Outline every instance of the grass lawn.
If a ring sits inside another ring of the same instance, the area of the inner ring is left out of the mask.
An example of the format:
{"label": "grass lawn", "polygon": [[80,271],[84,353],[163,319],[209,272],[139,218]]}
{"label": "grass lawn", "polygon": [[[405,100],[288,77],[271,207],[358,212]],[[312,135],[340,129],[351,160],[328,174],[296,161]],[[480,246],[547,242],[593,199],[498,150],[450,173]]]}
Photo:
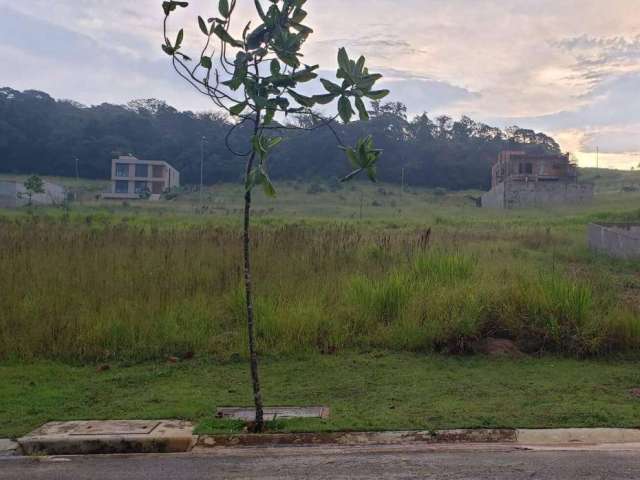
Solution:
{"label": "grass lawn", "polygon": [[[631,361],[578,361],[553,357],[519,360],[495,360],[482,357],[453,357],[385,353],[346,353],[334,356],[308,356],[265,359],[263,363],[264,394],[268,405],[327,405],[331,407],[331,418],[327,420],[289,422],[276,425],[279,430],[294,431],[427,429],[466,427],[594,427],[603,426],[640,427],[640,399],[632,397],[630,390],[640,386],[640,369]],[[199,433],[209,433],[239,430],[240,425],[212,420],[215,407],[251,404],[246,362],[218,363],[201,358],[181,363],[147,363],[135,365],[112,365],[108,371],[97,372],[96,366],[72,366],[60,363],[0,363],[0,437],[17,437],[47,421],[81,419],[183,418],[199,422]]]}

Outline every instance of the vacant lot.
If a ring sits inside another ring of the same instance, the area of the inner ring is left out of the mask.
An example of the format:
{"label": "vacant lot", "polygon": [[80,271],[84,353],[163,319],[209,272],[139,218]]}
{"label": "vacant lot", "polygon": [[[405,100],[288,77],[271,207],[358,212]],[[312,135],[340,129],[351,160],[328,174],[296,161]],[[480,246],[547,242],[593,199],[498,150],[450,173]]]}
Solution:
{"label": "vacant lot", "polygon": [[[330,186],[284,185],[276,204],[259,198],[254,238],[259,349],[268,356],[264,366],[267,404],[329,404],[335,413],[329,421],[291,423],[275,427],[292,430],[376,429],[494,426],[637,426],[639,402],[629,391],[640,386],[635,363],[640,349],[640,262],[617,261],[588,252],[585,236],[587,223],[596,220],[640,220],[640,195],[608,173],[594,205],[507,213],[478,210],[469,198],[478,194],[432,191],[401,191],[396,187],[355,185],[332,192]],[[108,204],[91,199],[71,208],[5,212],[0,217],[0,436],[21,434],[46,420],[88,418],[179,417],[202,421],[202,431],[237,430],[238,425],[210,421],[214,406],[250,403],[241,280],[238,213],[239,189],[221,185],[206,192],[203,209],[197,193],[185,193],[171,203]],[[519,360],[493,360],[471,355],[487,337],[512,339],[527,356]],[[196,360],[167,364],[167,357],[192,357]],[[103,363],[111,368],[96,373]]]}
{"label": "vacant lot", "polygon": [[[470,353],[479,339],[498,336],[514,340],[525,353],[557,353],[574,357],[636,351],[640,348],[639,262],[622,262],[591,254],[586,247],[585,228],[592,218],[637,218],[640,211],[602,196],[594,206],[551,211],[489,212],[461,204],[460,193],[428,202],[423,191],[407,202],[415,207],[424,196],[425,223],[414,216],[408,219],[340,222],[319,219],[290,221],[275,217],[260,217],[254,234],[259,348],[274,354],[333,353],[374,348],[400,352]],[[0,357],[74,361],[147,360],[191,352],[210,355],[223,360],[244,355],[245,334],[238,225],[232,220],[212,215],[192,215],[142,210],[140,206],[110,210],[82,207],[74,212],[39,211],[0,217]],[[383,189],[362,191],[383,203],[390,195]],[[300,197],[299,206],[318,195],[300,193],[294,189],[284,194]]]}

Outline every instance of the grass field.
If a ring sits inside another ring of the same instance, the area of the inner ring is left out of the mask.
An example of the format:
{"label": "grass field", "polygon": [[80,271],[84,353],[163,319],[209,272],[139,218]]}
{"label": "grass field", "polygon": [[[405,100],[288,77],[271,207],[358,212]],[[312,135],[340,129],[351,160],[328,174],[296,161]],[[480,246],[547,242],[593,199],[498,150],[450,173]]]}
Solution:
{"label": "grass field", "polygon": [[[607,426],[640,427],[640,400],[631,396],[630,389],[640,386],[640,371],[634,362],[577,361],[551,357],[516,361],[494,360],[478,357],[449,357],[371,352],[369,353],[279,358],[268,358],[263,362],[264,393],[269,405],[326,405],[331,407],[331,419],[298,421],[275,424],[275,428],[287,431],[430,429],[464,427],[590,427]],[[97,374],[95,366],[72,366],[60,363],[38,362],[29,364],[6,362],[0,365],[0,436],[19,436],[49,420],[98,419],[134,419],[181,418],[196,421],[202,434],[239,431],[242,427],[238,423],[212,420],[216,407],[251,404],[248,369],[245,362],[217,362],[198,357],[194,361],[178,363],[113,364],[110,370]]]}
{"label": "grass field", "polygon": [[[594,204],[503,212],[476,209],[471,198],[480,192],[451,192],[359,184],[342,187],[283,182],[275,202],[258,195],[254,238],[259,350],[269,354],[265,375],[268,404],[328,403],[336,413],[329,422],[288,424],[287,429],[373,429],[496,426],[638,426],[638,401],[627,392],[640,383],[634,362],[640,352],[640,262],[615,260],[588,252],[585,229],[590,221],[640,221],[640,173],[588,172],[584,175],[596,182],[598,194]],[[206,421],[215,405],[250,403],[245,348],[239,238],[241,189],[233,185],[214,186],[205,191],[203,205],[197,192],[183,192],[172,202],[106,202],[94,199],[101,185],[90,182],[76,186],[84,192],[70,209],[44,208],[0,211],[0,436],[21,434],[44,420],[82,418],[180,417]],[[512,339],[530,358],[519,361],[494,361],[472,354],[478,341],[489,336]],[[166,365],[166,357],[195,353],[196,361]],[[205,421],[201,428],[210,432],[238,426]],[[96,363],[110,363],[110,370],[96,375]]]}

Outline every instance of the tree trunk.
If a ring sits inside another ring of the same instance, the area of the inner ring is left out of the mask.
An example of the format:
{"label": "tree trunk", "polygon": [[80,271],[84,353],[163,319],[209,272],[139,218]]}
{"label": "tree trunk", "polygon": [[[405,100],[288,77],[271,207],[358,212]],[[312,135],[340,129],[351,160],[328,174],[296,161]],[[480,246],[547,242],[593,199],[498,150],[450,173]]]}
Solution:
{"label": "tree trunk", "polygon": [[[261,433],[264,429],[264,416],[262,395],[261,391],[259,374],[258,357],[256,349],[252,282],[251,259],[251,247],[250,226],[251,214],[252,192],[250,188],[245,191],[243,243],[244,253],[244,275],[247,315],[247,323],[251,378],[256,412],[254,429],[256,433]],[[250,156],[247,162],[246,169],[245,182],[247,182],[255,160],[256,154],[254,151]],[[256,121],[254,130],[254,134],[257,134],[260,120],[260,112],[258,111],[256,117]]]}

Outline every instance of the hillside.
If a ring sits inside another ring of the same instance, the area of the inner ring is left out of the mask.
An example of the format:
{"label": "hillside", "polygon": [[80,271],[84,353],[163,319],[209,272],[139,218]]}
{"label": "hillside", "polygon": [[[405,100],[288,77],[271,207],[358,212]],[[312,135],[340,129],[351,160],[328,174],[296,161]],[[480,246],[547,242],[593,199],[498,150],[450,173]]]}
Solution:
{"label": "hillside", "polygon": [[[204,165],[205,183],[238,182],[243,176],[243,160],[234,156],[225,145],[225,138],[232,125],[227,117],[211,113],[181,112],[159,100],[138,100],[125,105],[102,104],[88,107],[69,100],[56,100],[42,91],[19,91],[0,87],[0,173],[49,175],[75,177],[77,158],[80,176],[95,179],[108,179],[111,159],[119,153],[130,153],[142,158],[168,161],[181,171],[183,183],[199,184],[202,139],[206,137]],[[559,152],[559,145],[545,134],[522,128],[513,127],[503,130],[463,117],[456,121],[444,115],[432,120],[426,113],[409,120],[406,106],[399,103],[371,103],[370,123],[335,124],[335,132],[345,145],[353,144],[357,138],[371,134],[378,148],[385,152],[379,167],[379,180],[390,183],[400,183],[403,175],[409,185],[453,190],[486,189],[490,184],[490,167],[500,151],[508,148],[539,152]],[[302,126],[313,131],[297,132],[284,129],[272,133],[285,139],[271,158],[269,169],[273,180],[329,181],[349,172],[349,165],[332,132],[325,128],[313,130],[318,124],[305,124],[304,120],[290,116],[286,125]],[[245,151],[249,132],[240,126],[228,140],[235,150]]]}

